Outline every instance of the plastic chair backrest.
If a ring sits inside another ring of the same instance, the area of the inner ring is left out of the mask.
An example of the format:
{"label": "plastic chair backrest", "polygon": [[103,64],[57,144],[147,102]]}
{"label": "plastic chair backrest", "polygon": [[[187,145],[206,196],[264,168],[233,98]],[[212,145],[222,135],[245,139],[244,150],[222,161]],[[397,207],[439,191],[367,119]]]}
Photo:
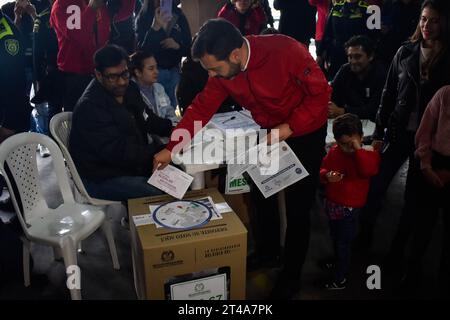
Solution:
{"label": "plastic chair backrest", "polygon": [[57,114],[53,116],[50,122],[50,131],[53,137],[57,142],[60,147],[65,159],[71,175],[77,189],[84,198],[88,200],[89,203],[92,203],[91,198],[86,190],[77,170],[72,158],[69,152],[69,139],[72,123],[72,118],[73,112],[63,112]]}
{"label": "plastic chair backrest", "polygon": [[[65,169],[64,160],[61,151],[56,143],[50,138],[44,135],[36,133],[20,133],[7,138],[0,146],[0,169],[4,176],[8,186],[14,207],[24,230],[27,230],[27,222],[32,219],[41,217],[48,212],[48,207],[39,182],[39,174],[37,164],[37,145],[41,144],[49,149],[56,175],[56,180],[63,199],[64,203],[75,203],[71,190],[68,176]],[[21,199],[15,198],[17,194]]]}

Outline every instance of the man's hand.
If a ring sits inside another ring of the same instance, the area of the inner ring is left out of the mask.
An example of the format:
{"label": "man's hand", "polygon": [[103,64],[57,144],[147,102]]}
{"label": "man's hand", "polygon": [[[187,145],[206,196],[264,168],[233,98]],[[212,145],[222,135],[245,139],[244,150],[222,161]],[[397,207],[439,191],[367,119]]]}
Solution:
{"label": "man's hand", "polygon": [[334,118],[341,115],[345,114],[345,109],[343,108],[338,107],[334,102],[330,101],[328,104],[328,118]]}
{"label": "man's hand", "polygon": [[425,168],[427,169],[423,169],[422,171],[427,182],[433,186],[437,188],[441,188],[445,185],[444,184],[437,173],[431,168]]}
{"label": "man's hand", "polygon": [[30,15],[30,16],[33,20],[34,21],[36,19],[37,15],[36,9],[34,5],[29,2],[28,2],[24,9],[26,13]]}
{"label": "man's hand", "polygon": [[20,24],[22,20],[22,17],[25,11],[25,6],[23,1],[18,1],[15,3],[14,10],[14,15],[15,15],[14,19],[14,23],[16,26]]}
{"label": "man's hand", "polygon": [[156,169],[160,170],[165,168],[171,161],[171,153],[168,149],[164,149],[162,150],[154,156],[153,163],[153,173]]}
{"label": "man's hand", "polygon": [[177,50],[181,47],[180,46],[173,38],[168,38],[160,42],[161,46],[165,49],[172,49]]}
{"label": "man's hand", "polygon": [[342,180],[344,175],[336,171],[329,171],[328,173],[327,171],[326,177],[328,181],[328,182],[333,183],[338,182]]}
{"label": "man's hand", "polygon": [[293,133],[291,129],[288,124],[284,123],[272,128],[270,134],[267,135],[267,144],[270,145],[274,142],[276,135],[276,129],[278,132],[278,142],[284,141],[285,140],[290,137]]}

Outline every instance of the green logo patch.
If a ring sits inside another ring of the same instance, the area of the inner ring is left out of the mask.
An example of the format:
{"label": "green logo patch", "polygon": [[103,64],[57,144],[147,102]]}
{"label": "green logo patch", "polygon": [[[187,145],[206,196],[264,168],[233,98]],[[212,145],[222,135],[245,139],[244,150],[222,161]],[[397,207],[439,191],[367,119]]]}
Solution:
{"label": "green logo patch", "polygon": [[20,48],[19,43],[16,39],[9,39],[5,41],[5,46],[6,50],[10,55],[14,56],[18,54]]}

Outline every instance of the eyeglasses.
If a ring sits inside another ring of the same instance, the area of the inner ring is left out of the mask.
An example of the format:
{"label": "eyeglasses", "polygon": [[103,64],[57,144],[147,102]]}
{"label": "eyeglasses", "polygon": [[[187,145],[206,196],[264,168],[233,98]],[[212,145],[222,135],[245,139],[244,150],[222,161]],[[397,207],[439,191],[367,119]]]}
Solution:
{"label": "eyeglasses", "polygon": [[121,78],[124,80],[129,80],[130,78],[130,74],[129,70],[125,70],[125,71],[119,74],[102,74],[102,76],[106,79],[111,82],[116,82]]}

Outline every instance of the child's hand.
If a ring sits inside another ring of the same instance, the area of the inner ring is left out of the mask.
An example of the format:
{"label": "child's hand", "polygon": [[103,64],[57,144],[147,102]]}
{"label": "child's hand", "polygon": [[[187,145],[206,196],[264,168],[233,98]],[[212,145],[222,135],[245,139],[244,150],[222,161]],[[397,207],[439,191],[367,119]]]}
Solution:
{"label": "child's hand", "polygon": [[352,140],[352,147],[356,152],[356,150],[360,150],[362,148],[361,141],[355,138],[355,139]]}
{"label": "child's hand", "polygon": [[329,171],[326,175],[328,182],[333,183],[338,182],[342,180],[344,175],[336,171]]}

